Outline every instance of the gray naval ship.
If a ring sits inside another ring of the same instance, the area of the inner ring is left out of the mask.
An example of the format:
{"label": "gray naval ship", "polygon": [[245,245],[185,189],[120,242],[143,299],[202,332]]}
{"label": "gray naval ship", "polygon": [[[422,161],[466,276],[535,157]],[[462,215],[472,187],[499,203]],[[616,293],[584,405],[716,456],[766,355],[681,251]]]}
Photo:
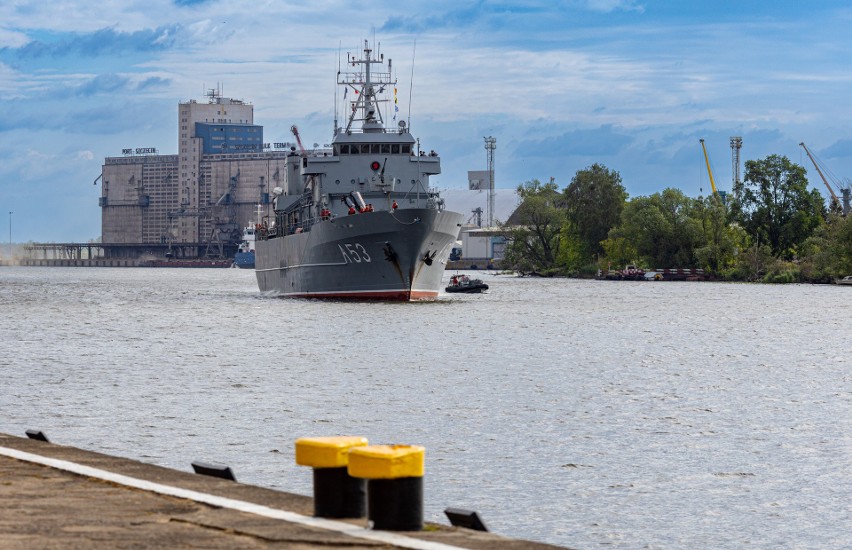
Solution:
{"label": "gray naval ship", "polygon": [[256,274],[260,291],[278,296],[378,300],[417,300],[437,298],[445,265],[460,230],[463,215],[446,210],[438,192],[429,188],[429,177],[440,173],[440,158],[435,152],[424,153],[403,120],[393,128],[386,128],[382,107],[397,113],[397,90],[390,58],[385,69],[384,55],[375,55],[365,40],[363,56],[347,56],[347,71],[338,71],[338,85],[342,87],[348,123],[340,128],[335,115],[335,132],[329,152],[308,154],[302,146],[297,128],[292,128],[301,149],[288,158],[286,186],[273,189],[274,219],[258,228],[256,244]]}

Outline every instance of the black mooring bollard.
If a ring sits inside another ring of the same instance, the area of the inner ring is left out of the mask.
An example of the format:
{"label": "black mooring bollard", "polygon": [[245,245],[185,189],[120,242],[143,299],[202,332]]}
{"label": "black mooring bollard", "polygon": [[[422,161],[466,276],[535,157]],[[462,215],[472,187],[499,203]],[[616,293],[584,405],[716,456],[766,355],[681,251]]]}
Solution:
{"label": "black mooring bollard", "polygon": [[367,479],[367,517],[373,524],[373,529],[397,531],[418,531],[423,529],[423,485],[425,450],[422,446],[397,445],[379,445],[353,448],[350,452],[349,461],[349,474],[353,477]]}
{"label": "black mooring bollard", "polygon": [[418,531],[423,529],[423,477],[407,477],[394,479],[372,479],[367,481],[368,505],[368,517],[373,523],[373,528],[379,530],[406,531]]}
{"label": "black mooring bollard", "polygon": [[351,477],[347,470],[350,449],[359,446],[365,446],[369,443],[366,438],[351,436],[302,438],[296,440],[296,462],[300,465],[313,467],[314,495],[314,513],[315,517],[334,518],[359,518],[365,516],[365,480]]}
{"label": "black mooring bollard", "polygon": [[349,476],[346,466],[335,468],[314,468],[313,472],[314,488],[314,513],[315,517],[336,518],[363,518],[366,514],[366,484],[363,480]]}

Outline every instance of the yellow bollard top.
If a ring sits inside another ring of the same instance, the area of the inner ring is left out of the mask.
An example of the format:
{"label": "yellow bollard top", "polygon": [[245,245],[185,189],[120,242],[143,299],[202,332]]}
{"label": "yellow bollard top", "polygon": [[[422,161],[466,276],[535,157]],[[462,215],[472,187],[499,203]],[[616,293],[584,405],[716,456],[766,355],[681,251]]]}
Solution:
{"label": "yellow bollard top", "polygon": [[309,466],[315,468],[323,468],[346,467],[349,461],[349,450],[354,447],[368,445],[368,439],[358,436],[332,436],[326,437],[298,438],[295,443],[295,457],[297,465]]}
{"label": "yellow bollard top", "polygon": [[351,477],[370,479],[393,479],[409,477],[424,477],[425,448],[421,446],[409,445],[373,445],[352,448],[349,457],[348,472]]}

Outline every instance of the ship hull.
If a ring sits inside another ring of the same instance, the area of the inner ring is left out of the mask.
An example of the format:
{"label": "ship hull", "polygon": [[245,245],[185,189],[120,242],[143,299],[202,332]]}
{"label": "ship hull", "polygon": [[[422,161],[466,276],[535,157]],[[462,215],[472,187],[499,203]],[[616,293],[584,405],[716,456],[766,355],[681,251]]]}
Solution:
{"label": "ship hull", "polygon": [[238,268],[249,269],[255,269],[255,252],[237,252],[234,259],[234,263]]}
{"label": "ship hull", "polygon": [[438,296],[446,261],[457,238],[462,220],[461,214],[431,209],[406,209],[394,211],[379,211],[341,217],[313,224],[310,231],[256,242],[256,274],[260,290],[265,293],[290,297],[341,298],[371,300],[414,300],[433,299]]}

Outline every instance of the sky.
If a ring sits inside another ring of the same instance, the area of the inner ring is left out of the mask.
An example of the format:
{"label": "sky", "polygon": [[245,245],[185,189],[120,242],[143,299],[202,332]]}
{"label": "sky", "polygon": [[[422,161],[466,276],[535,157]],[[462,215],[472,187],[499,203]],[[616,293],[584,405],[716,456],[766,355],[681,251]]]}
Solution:
{"label": "sky", "polygon": [[495,182],[506,193],[528,180],[554,181],[563,189],[577,171],[599,162],[619,172],[631,198],[674,187],[693,197],[709,193],[709,181],[698,139],[704,138],[718,188],[730,190],[732,173],[730,136],[743,136],[742,162],[778,153],[805,167],[813,187],[828,195],[799,144],[803,140],[833,176],[852,177],[852,55],[852,9],[847,2],[626,0],[461,1],[263,0],[244,2],[209,0],[124,0],[79,1],[3,0],[0,4],[0,221],[12,221],[14,242],[83,242],[100,237],[99,185],[93,185],[106,156],[120,156],[123,148],[156,147],[162,155],[177,152],[177,103],[204,99],[204,90],[221,85],[224,95],[252,103],[266,142],[291,141],[290,126],[296,123],[305,142],[325,144],[331,141],[335,108],[335,82],[339,55],[357,51],[365,38],[391,58],[398,81],[400,111],[425,150],[436,150],[442,157],[442,174],[432,178],[433,186],[451,190],[467,188],[467,171],[487,168],[484,136],[496,137]]}

